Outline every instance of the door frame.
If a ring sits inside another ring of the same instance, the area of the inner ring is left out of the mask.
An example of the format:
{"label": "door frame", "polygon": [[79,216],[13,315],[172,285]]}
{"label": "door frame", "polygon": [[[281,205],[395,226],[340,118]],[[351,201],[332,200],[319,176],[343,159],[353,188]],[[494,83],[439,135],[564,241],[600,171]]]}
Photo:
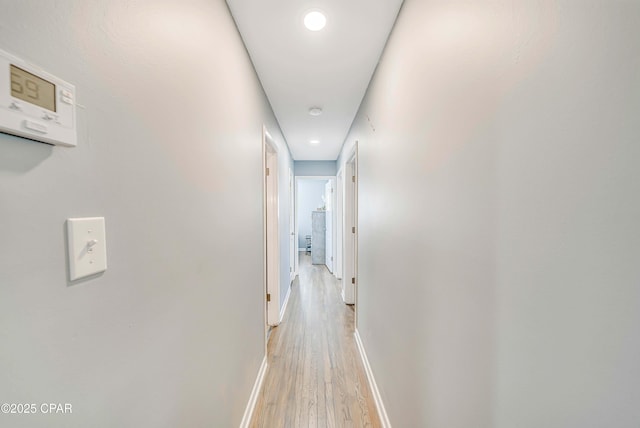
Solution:
{"label": "door frame", "polygon": [[[292,282],[298,274],[298,267],[296,261],[297,260],[298,246],[296,235],[297,226],[296,209],[295,179],[293,168],[289,167],[289,209],[290,213],[289,224],[290,237],[289,237],[290,253],[290,282]],[[291,237],[293,237],[293,247],[291,244]]]}
{"label": "door frame", "polygon": [[[336,180],[328,180],[325,184],[325,197],[327,193],[327,184],[330,190],[330,200],[328,204],[332,209],[324,212],[332,214],[329,217],[327,214],[326,218],[330,217],[330,220],[325,220],[325,231],[327,230],[326,224],[331,224],[330,242],[331,244],[329,251],[327,251],[327,246],[325,245],[325,265],[331,273],[335,276],[335,262],[336,256],[335,252],[336,246],[336,219],[336,209],[335,205],[336,195],[335,197]],[[327,255],[330,252],[331,261],[327,262]],[[327,235],[325,232],[325,244],[327,239]],[[326,201],[325,202],[325,211],[327,206]]]}
{"label": "door frame", "polygon": [[343,211],[344,195],[343,169],[339,170],[336,176],[335,207],[335,216],[336,220],[335,229],[336,243],[335,247],[336,251],[335,255],[334,274],[338,280],[343,278],[343,237],[344,236],[343,229],[343,223],[344,215]]}
{"label": "door frame", "polygon": [[278,150],[277,145],[267,130],[263,124],[262,141],[263,161],[262,165],[263,189],[263,218],[264,280],[264,291],[263,296],[265,307],[265,336],[269,326],[275,326],[279,324],[280,279],[279,266],[280,253],[279,248],[279,205],[278,182]]}
{"label": "door frame", "polygon": [[[343,285],[342,296],[345,304],[355,304],[355,323],[357,329],[358,271],[358,188],[358,141],[356,141],[345,165],[343,177],[345,185],[344,189],[345,203],[344,201],[343,254]],[[352,286],[346,281],[353,281]]]}
{"label": "door frame", "polygon": [[[299,180],[326,180],[331,181],[334,190],[336,186],[336,176],[295,176],[295,218],[296,224],[295,233],[296,255],[296,271],[299,271],[299,235],[298,222]],[[332,251],[335,256],[336,242],[336,237],[335,228],[334,226],[332,236]],[[332,204],[335,208],[336,193],[335,190],[332,195]],[[334,208],[332,218],[333,224],[335,224],[336,218],[336,211]]]}

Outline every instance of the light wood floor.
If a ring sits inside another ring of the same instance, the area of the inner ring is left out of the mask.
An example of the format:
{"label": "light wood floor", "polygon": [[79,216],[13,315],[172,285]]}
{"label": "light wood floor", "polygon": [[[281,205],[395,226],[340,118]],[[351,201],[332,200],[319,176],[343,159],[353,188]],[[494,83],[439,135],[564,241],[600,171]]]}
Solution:
{"label": "light wood floor", "polygon": [[324,265],[310,265],[310,257],[300,253],[300,274],[293,284],[289,303],[283,322],[272,331],[268,345],[268,368],[250,426],[270,428],[283,427],[381,427],[353,334],[354,330],[354,308],[343,303],[340,294],[340,283],[332,276]]}

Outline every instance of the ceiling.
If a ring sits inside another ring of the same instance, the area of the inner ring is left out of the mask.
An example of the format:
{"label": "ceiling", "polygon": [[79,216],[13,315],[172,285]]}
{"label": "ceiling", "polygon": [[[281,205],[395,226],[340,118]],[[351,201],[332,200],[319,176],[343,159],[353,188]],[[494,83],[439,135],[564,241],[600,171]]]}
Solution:
{"label": "ceiling", "polygon": [[[364,95],[400,8],[403,0],[227,0],[228,5],[295,160],[336,160]],[[304,16],[311,10],[320,10],[326,17],[326,26],[321,31],[310,31],[303,25]],[[310,116],[310,107],[320,107],[324,112],[319,116]],[[311,144],[310,140],[317,140],[318,144]]]}

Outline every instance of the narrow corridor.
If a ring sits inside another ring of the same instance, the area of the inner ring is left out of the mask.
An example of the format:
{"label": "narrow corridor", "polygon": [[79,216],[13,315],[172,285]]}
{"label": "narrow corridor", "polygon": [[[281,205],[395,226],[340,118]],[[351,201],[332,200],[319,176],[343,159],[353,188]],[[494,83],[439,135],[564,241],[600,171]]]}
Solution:
{"label": "narrow corridor", "polygon": [[311,265],[309,256],[300,253],[300,274],[292,285],[290,300],[283,322],[273,330],[268,345],[268,368],[262,389],[253,416],[251,427],[379,427],[380,423],[354,338],[354,309],[342,302],[340,295],[340,282],[332,276],[324,265]]}

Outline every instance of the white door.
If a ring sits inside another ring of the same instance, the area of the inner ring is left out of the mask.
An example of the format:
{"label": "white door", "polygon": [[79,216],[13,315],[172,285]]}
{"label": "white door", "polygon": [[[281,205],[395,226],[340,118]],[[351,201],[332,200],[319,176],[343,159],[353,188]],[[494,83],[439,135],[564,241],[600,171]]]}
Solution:
{"label": "white door", "polygon": [[334,229],[336,238],[336,241],[334,247],[336,251],[334,255],[334,273],[339,280],[343,277],[342,257],[343,251],[343,188],[344,184],[342,179],[343,173],[341,169],[337,176],[337,181],[334,193],[335,197],[334,199],[335,203],[334,216],[336,220]]}
{"label": "white door", "polygon": [[295,185],[293,171],[289,168],[290,190],[290,220],[289,218],[290,226],[290,240],[289,244],[290,254],[290,281],[294,280],[296,273],[296,268],[295,263],[297,248],[295,229]]}
{"label": "white door", "polygon": [[356,158],[355,156],[346,164],[344,180],[345,186],[344,227],[343,233],[344,245],[344,261],[343,265],[344,273],[342,280],[343,287],[342,296],[345,303],[352,304],[356,304],[357,264],[357,181]]}
{"label": "white door", "polygon": [[325,256],[326,260],[325,263],[331,273],[334,271],[333,264],[334,257],[333,252],[333,187],[332,182],[330,179],[325,186],[325,205],[326,209],[325,222],[326,227],[325,238]]}
{"label": "white door", "polygon": [[265,221],[265,280],[266,296],[265,300],[267,317],[267,324],[274,326],[279,324],[279,246],[278,223],[278,169],[277,150],[275,144],[270,138],[269,134],[263,128],[264,152],[264,175],[265,179],[264,183]]}

